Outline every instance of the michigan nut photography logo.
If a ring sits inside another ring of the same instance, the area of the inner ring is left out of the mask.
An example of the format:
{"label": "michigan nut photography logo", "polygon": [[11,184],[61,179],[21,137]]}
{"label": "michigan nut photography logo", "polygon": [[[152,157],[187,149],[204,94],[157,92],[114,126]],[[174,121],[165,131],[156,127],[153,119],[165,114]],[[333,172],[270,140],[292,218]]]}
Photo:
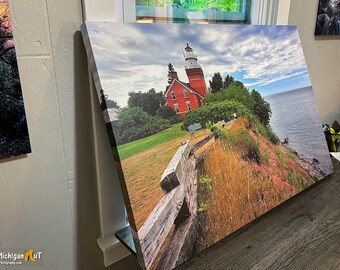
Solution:
{"label": "michigan nut photography logo", "polygon": [[42,251],[34,252],[33,249],[28,249],[23,252],[24,253],[6,252],[0,252],[0,265],[20,265],[27,262],[27,263],[30,262],[34,263],[40,260],[42,257],[43,252]]}

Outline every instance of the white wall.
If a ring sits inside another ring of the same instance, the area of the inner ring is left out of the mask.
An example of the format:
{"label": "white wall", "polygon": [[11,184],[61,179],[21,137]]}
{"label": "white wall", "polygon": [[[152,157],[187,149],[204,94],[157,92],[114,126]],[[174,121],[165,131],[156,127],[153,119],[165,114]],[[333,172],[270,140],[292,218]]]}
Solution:
{"label": "white wall", "polygon": [[100,234],[93,150],[91,115],[89,108],[89,91],[86,58],[79,29],[82,19],[81,0],[33,0],[17,1],[13,0],[10,4],[21,79],[32,148],[32,153],[26,157],[1,161],[0,166],[0,251],[22,251],[28,248],[44,251],[42,262],[26,264],[18,267],[6,267],[0,264],[0,269],[104,269],[102,254],[97,245],[96,240]]}
{"label": "white wall", "polygon": [[289,19],[289,24],[297,25],[306,59],[307,64],[312,82],[314,92],[317,100],[317,104],[320,112],[322,121],[331,124],[336,118],[340,123],[340,41],[340,37],[331,37],[315,38],[314,33],[317,10],[318,4],[318,0],[291,0]]}

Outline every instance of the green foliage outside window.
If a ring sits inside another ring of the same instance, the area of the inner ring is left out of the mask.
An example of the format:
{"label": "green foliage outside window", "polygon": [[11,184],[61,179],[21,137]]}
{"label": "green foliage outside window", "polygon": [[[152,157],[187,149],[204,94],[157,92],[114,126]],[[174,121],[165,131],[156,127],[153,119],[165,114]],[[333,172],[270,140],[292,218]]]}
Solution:
{"label": "green foliage outside window", "polygon": [[185,0],[136,0],[136,5],[145,6],[154,6],[159,7],[172,4],[177,4],[188,10],[204,10],[211,7],[215,7],[218,8],[223,11],[236,12],[238,11],[238,7],[240,0]]}

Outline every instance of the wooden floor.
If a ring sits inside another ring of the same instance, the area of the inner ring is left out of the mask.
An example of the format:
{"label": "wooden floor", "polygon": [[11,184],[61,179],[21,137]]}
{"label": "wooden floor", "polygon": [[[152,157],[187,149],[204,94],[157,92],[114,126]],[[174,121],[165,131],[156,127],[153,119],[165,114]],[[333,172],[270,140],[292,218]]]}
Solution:
{"label": "wooden floor", "polygon": [[[311,269],[315,270],[320,269],[325,270],[340,269],[340,162],[332,160],[336,171],[333,175],[328,177],[274,209],[230,236],[211,247],[197,257],[191,259],[183,265],[177,268],[183,270],[205,270],[209,269],[218,270],[235,269],[239,270],[248,269]],[[136,264],[132,262],[135,258],[130,258],[120,265],[120,269],[136,269]]]}

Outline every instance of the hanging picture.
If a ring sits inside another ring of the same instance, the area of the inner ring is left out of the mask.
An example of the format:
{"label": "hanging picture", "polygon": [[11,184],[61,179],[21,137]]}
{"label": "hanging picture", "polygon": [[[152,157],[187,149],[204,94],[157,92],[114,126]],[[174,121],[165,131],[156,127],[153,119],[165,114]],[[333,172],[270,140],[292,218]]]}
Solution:
{"label": "hanging picture", "polygon": [[109,134],[124,193],[129,218],[139,263],[145,269],[172,269],[319,180],[333,171],[297,30],[292,26],[271,26],[163,24],[125,24],[88,22],[81,27],[96,86],[98,97]]}
{"label": "hanging picture", "polygon": [[340,1],[338,0],[319,0],[318,12],[317,16],[315,32],[315,35],[340,35]]}
{"label": "hanging picture", "polygon": [[31,151],[28,131],[22,93],[17,62],[15,48],[13,40],[11,19],[7,0],[1,0],[0,3],[0,158],[6,158],[23,154],[30,153]]}

